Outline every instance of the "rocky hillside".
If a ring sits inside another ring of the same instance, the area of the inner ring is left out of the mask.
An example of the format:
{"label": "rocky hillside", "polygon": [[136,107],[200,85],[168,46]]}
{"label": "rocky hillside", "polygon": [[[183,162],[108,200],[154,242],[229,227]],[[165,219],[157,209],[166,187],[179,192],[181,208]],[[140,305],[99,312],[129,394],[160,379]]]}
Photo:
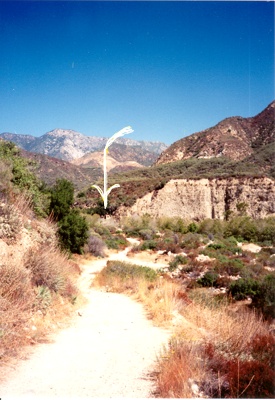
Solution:
{"label": "rocky hillside", "polygon": [[237,161],[242,160],[252,154],[261,147],[274,142],[275,136],[275,100],[268,107],[259,114],[251,118],[233,117],[227,118],[219,123],[215,126],[189,136],[179,140],[174,143],[163,152],[157,160],[156,164],[163,164],[186,159],[193,157],[199,158],[226,157],[232,160]]}
{"label": "rocky hillside", "polygon": [[[108,138],[91,136],[86,136],[73,130],[55,129],[39,137],[35,137],[28,135],[20,135],[9,133],[1,133],[0,135],[3,139],[11,141],[23,149],[32,152],[43,154],[64,160],[69,161],[83,157],[87,153],[98,151],[103,149]],[[118,143],[133,147],[138,147],[138,151],[142,150],[143,151],[152,153],[150,157],[152,157],[154,162],[158,155],[168,147],[165,144],[160,142],[154,142],[138,141],[127,138],[120,138],[116,141]]]}
{"label": "rocky hillside", "polygon": [[202,220],[206,218],[212,218],[223,219],[228,212],[238,213],[241,209],[254,218],[263,218],[267,216],[275,214],[275,189],[274,182],[271,178],[243,177],[238,178],[232,178],[220,179],[216,178],[210,179],[184,179],[170,180],[162,189],[153,191],[136,200],[135,204],[131,208],[124,207],[120,207],[117,214],[121,216],[130,215],[140,215],[148,214],[154,217],[161,217],[165,216],[174,217],[179,217],[189,220]]}

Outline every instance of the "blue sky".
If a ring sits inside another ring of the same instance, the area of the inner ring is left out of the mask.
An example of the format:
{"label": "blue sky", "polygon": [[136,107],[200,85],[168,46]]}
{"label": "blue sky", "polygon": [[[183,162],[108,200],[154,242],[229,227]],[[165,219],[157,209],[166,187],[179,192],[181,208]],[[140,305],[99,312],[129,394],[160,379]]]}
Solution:
{"label": "blue sky", "polygon": [[163,2],[97,2],[93,1],[47,2],[32,1],[26,2],[0,1],[0,132],[9,132],[39,136],[55,128],[73,129],[88,136],[109,136],[129,124],[136,131],[128,137],[139,140],[162,141],[169,144],[181,138],[214,125],[226,117],[239,115],[245,117],[254,116],[265,108],[274,98],[274,2],[240,2],[195,2],[189,1]]}

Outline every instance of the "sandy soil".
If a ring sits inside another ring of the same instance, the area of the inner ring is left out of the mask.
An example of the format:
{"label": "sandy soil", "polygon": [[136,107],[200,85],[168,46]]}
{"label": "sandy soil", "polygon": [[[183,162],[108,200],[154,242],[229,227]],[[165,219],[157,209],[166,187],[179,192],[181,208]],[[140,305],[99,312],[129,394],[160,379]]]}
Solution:
{"label": "sandy soil", "polygon": [[[150,374],[154,368],[154,363],[163,345],[168,341],[169,335],[168,331],[155,327],[146,317],[142,305],[121,294],[108,293],[90,288],[94,274],[106,265],[106,259],[84,264],[79,284],[88,302],[77,314],[73,320],[71,326],[52,337],[52,342],[36,346],[28,356],[26,360],[22,360],[14,367],[6,368],[4,381],[0,385],[0,398],[8,399],[73,398],[151,398],[154,387]],[[118,254],[114,254],[109,258],[116,259],[126,259],[127,250]]]}

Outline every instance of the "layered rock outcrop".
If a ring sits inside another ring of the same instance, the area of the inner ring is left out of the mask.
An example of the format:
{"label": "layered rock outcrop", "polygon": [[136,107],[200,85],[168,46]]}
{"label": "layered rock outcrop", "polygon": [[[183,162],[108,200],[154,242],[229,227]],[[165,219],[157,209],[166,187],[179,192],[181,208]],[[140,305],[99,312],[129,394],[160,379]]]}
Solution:
{"label": "layered rock outcrop", "polygon": [[199,220],[210,218],[224,219],[227,212],[230,211],[237,213],[242,209],[249,215],[255,218],[263,218],[267,216],[275,214],[275,186],[273,180],[265,177],[261,178],[245,177],[233,178],[224,178],[202,179],[179,179],[169,181],[162,189],[151,192],[136,201],[136,202],[131,208],[121,207],[118,211],[120,216],[149,214],[153,217],[167,216],[172,217],[178,216],[184,219]]}

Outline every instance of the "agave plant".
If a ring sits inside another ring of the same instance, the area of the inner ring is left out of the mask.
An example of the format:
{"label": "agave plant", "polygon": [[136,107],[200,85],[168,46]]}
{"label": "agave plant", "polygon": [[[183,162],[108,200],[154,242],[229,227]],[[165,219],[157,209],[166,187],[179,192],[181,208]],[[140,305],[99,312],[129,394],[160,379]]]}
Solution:
{"label": "agave plant", "polygon": [[103,190],[97,185],[91,185],[96,189],[97,189],[101,196],[103,200],[105,209],[107,208],[108,200],[108,196],[113,189],[121,186],[119,184],[115,184],[108,189],[107,188],[107,159],[108,149],[110,146],[117,138],[122,136],[133,132],[133,129],[129,126],[127,126],[113,135],[111,138],[109,138],[106,144],[104,149],[103,160],[104,180],[104,185]]}

